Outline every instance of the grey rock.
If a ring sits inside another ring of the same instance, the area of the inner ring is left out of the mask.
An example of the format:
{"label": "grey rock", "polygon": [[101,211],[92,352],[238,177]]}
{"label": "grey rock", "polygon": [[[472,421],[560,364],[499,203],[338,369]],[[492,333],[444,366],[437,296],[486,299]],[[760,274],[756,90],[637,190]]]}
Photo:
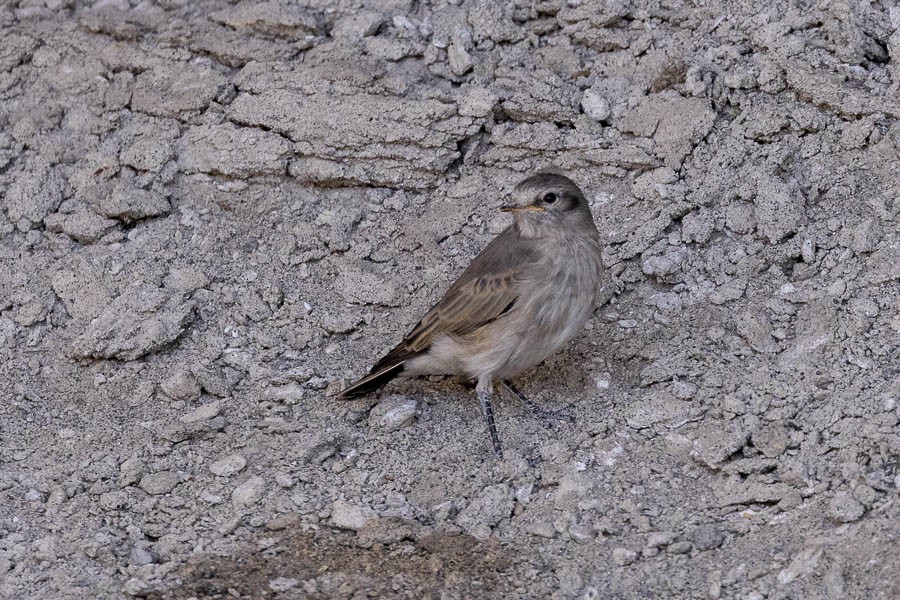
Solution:
{"label": "grey rock", "polygon": [[77,241],[84,244],[88,244],[96,242],[116,227],[118,222],[103,217],[85,207],[80,207],[70,214],[56,213],[48,216],[43,220],[48,231],[65,234]]}
{"label": "grey rock", "polygon": [[693,545],[690,541],[680,541],[673,543],[667,547],[667,552],[671,554],[686,554],[692,551]]}
{"label": "grey rock", "polygon": [[135,545],[130,554],[130,562],[135,565],[141,566],[153,564],[159,561],[159,556],[153,552],[141,546]]}
{"label": "grey rock", "polygon": [[447,49],[449,65],[452,73],[457,76],[462,76],[474,67],[474,62],[471,56],[462,43],[455,41],[449,45]]}
{"label": "grey rock", "polygon": [[611,116],[611,106],[609,101],[603,96],[601,92],[592,87],[584,92],[581,102],[582,109],[588,116],[597,121],[605,121]]}
{"label": "grey rock", "polygon": [[368,421],[370,426],[379,428],[389,432],[409,426],[415,418],[418,408],[418,402],[414,399],[398,395],[391,395],[384,399],[370,411]]}
{"label": "grey rock", "polygon": [[129,458],[120,464],[119,486],[123,488],[134,484],[140,481],[145,472],[146,467],[143,461],[138,458]]}
{"label": "grey rock", "polygon": [[318,432],[304,437],[294,446],[293,451],[294,455],[303,463],[316,464],[320,464],[336,453],[346,440],[346,435],[342,433],[326,432]]}
{"label": "grey rock", "polygon": [[103,216],[129,223],[146,218],[168,214],[171,209],[170,201],[161,194],[157,192],[130,187],[126,185],[119,185],[109,194],[101,197],[96,206],[96,210]]}
{"label": "grey rock", "polygon": [[114,358],[129,361],[156,351],[177,339],[194,317],[194,303],[183,299],[180,295],[170,296],[161,290],[141,288],[129,291],[115,299],[101,314],[92,321],[81,335],[70,346],[70,354],[76,358]]}
{"label": "grey rock", "polygon": [[474,117],[485,117],[491,114],[497,104],[499,97],[488,88],[473,86],[465,89],[462,95],[458,100],[458,110],[460,115]]}
{"label": "grey rock", "polygon": [[655,532],[650,534],[647,539],[647,546],[653,548],[657,548],[670,545],[675,541],[676,535],[672,532],[664,531],[662,532]]}
{"label": "grey rock", "polygon": [[376,544],[392,544],[407,539],[415,539],[422,534],[423,527],[413,520],[395,517],[369,519],[362,528],[358,530],[356,544],[362,548],[369,548]]}
{"label": "grey rock", "polygon": [[803,549],[794,557],[789,565],[778,573],[777,578],[778,583],[782,585],[787,585],[802,577],[813,573],[818,565],[824,553],[823,548],[819,545],[812,545]]}
{"label": "grey rock", "polygon": [[131,103],[132,110],[156,116],[179,117],[186,113],[199,111],[209,105],[226,81],[223,76],[210,68],[194,64],[180,63],[174,63],[150,69],[139,74],[135,79]]}
{"label": "grey rock", "polygon": [[259,476],[251,476],[234,489],[231,496],[232,503],[235,509],[239,510],[243,510],[248,508],[259,501],[265,491],[265,480]]}
{"label": "grey rock", "polygon": [[473,40],[477,43],[488,39],[498,42],[510,42],[520,40],[525,36],[523,30],[515,24],[512,15],[512,5],[494,2],[490,0],[477,0],[468,12],[468,21],[471,25],[473,30]]}
{"label": "grey rock", "polygon": [[126,582],[123,587],[123,591],[130,596],[141,597],[145,596],[151,589],[150,584],[146,581],[144,579],[133,577]]}
{"label": "grey rock", "polygon": [[[182,293],[189,293],[209,285],[209,278],[202,271],[192,268],[172,268],[163,280],[163,285],[167,288],[175,292]],[[199,380],[199,375],[194,376]],[[201,387],[207,387],[201,383]],[[198,371],[203,369],[197,369]]]}
{"label": "grey rock", "polygon": [[160,471],[160,472],[145,474],[140,480],[139,487],[147,493],[151,495],[159,495],[166,494],[172,491],[179,482],[179,478],[176,472],[168,471]]}
{"label": "grey rock", "polygon": [[802,202],[781,180],[770,177],[759,177],[757,183],[756,197],[754,201],[755,209],[755,215],[759,232],[772,243],[777,243],[787,235],[796,232],[803,215],[803,209]]}
{"label": "grey rock", "polygon": [[457,517],[457,523],[463,530],[477,538],[482,539],[489,537],[491,528],[503,519],[509,517],[513,509],[512,495],[509,488],[506,484],[496,484],[487,487],[466,506]]}
{"label": "grey rock", "polygon": [[707,101],[699,98],[684,98],[675,92],[669,90],[656,94],[651,94],[639,105],[624,115],[617,123],[617,127],[622,131],[645,137],[652,137],[657,145],[655,152],[663,161],[666,166],[675,169],[680,168],[682,162],[697,141],[703,138],[710,130],[715,119],[715,112],[711,110]]}
{"label": "grey rock", "polygon": [[836,493],[829,504],[828,515],[830,519],[839,523],[849,523],[859,520],[865,514],[866,510],[865,506],[855,498],[850,492],[845,491],[841,491]]}
{"label": "grey rock", "polygon": [[379,12],[369,11],[360,11],[341,18],[335,23],[330,32],[332,38],[339,39],[358,40],[375,34],[385,21],[385,16]]}
{"label": "grey rock", "polygon": [[[225,397],[229,396],[235,383],[232,379],[228,377],[219,369],[197,366],[192,369],[200,384],[202,389],[207,393],[213,396],[221,397]],[[167,283],[169,287],[183,284]]]}
{"label": "grey rock", "polygon": [[9,221],[14,224],[23,221],[33,224],[41,223],[45,217],[57,209],[62,201],[63,181],[57,172],[43,156],[28,155],[26,162],[26,170],[18,174],[6,190],[3,204]]}
{"label": "grey rock", "polygon": [[[160,386],[163,392],[171,398],[178,400],[194,400],[200,397],[201,389],[196,377],[191,372],[184,370],[179,370],[171,375],[162,382]],[[187,422],[182,418],[182,422]]]}
{"label": "grey rock", "polygon": [[307,389],[297,383],[287,383],[289,384],[272,386],[266,389],[265,396],[270,399],[288,405],[295,405],[301,402],[307,393]]}
{"label": "grey rock", "polygon": [[702,526],[693,530],[691,537],[694,547],[701,551],[705,551],[712,550],[719,547],[723,543],[725,536],[723,532],[718,528],[714,526]]}
{"label": "grey rock", "polygon": [[745,311],[736,316],[736,329],[739,335],[744,338],[751,347],[758,352],[769,353],[773,352],[778,349],[772,336],[772,326],[765,314],[755,311]]}
{"label": "grey rock", "polygon": [[246,459],[239,454],[232,454],[216,461],[210,465],[209,470],[215,475],[223,477],[228,477],[237,473],[244,469],[247,463]]}
{"label": "grey rock", "polygon": [[[289,164],[289,174],[304,182],[348,185],[359,184],[417,189],[430,186],[459,156],[457,143],[476,132],[479,126],[473,118],[457,115],[455,105],[434,100],[408,99],[367,93],[353,89],[338,94],[335,90],[319,91],[312,80],[284,76],[283,81],[274,88],[269,70],[248,69],[242,75],[243,87],[254,91],[240,94],[228,108],[229,118],[240,124],[264,127],[284,135],[294,142],[295,159]],[[298,93],[305,94],[302,111],[296,110]],[[305,77],[316,76],[311,71]]]}
{"label": "grey rock", "polygon": [[618,547],[613,549],[612,554],[612,558],[614,563],[620,566],[626,566],[635,562],[638,556],[637,552],[628,549],[623,547]]}
{"label": "grey rock", "polygon": [[160,438],[174,443],[178,443],[190,439],[206,439],[214,437],[216,433],[224,429],[227,424],[227,420],[221,416],[217,416],[212,418],[186,423],[176,423],[164,429],[160,432]]}
{"label": "grey rock", "polygon": [[858,485],[853,491],[853,497],[866,507],[871,508],[876,501],[878,495],[875,489],[867,485]]}
{"label": "grey rock", "polygon": [[268,586],[273,592],[278,593],[285,592],[294,588],[301,583],[299,580],[294,578],[279,577],[269,581]]}
{"label": "grey rock", "polygon": [[784,425],[775,423],[765,426],[753,432],[751,438],[753,445],[762,452],[764,456],[771,458],[777,458],[786,451],[790,444],[791,440],[789,431]]}
{"label": "grey rock", "polygon": [[212,419],[218,416],[221,410],[221,402],[217,400],[212,402],[201,405],[192,411],[181,416],[178,420],[182,423],[188,424],[195,423]]}
{"label": "grey rock", "polygon": [[710,467],[715,467],[742,448],[750,438],[750,431],[738,422],[730,422],[724,427],[719,424],[711,425],[704,428],[698,438],[694,441],[692,455],[698,461]]}
{"label": "grey rock", "polygon": [[135,119],[133,125],[124,127],[122,131],[123,141],[119,159],[122,164],[130,166],[139,171],[146,171],[157,173],[175,156],[175,142],[181,133],[176,120],[147,117],[146,120]]}
{"label": "grey rock", "polygon": [[756,503],[771,503],[778,502],[792,494],[795,490],[789,485],[782,483],[767,484],[749,481],[743,482],[728,481],[715,486],[714,491],[720,507]]}
{"label": "grey rock", "polygon": [[184,172],[216,174],[241,178],[263,175],[282,175],[286,173],[288,158],[293,154],[290,142],[276,133],[250,127],[239,127],[227,123],[213,126],[203,125],[190,128],[185,135],[179,147],[179,163]]}
{"label": "grey rock", "polygon": [[336,500],[331,507],[331,517],[330,522],[333,527],[357,531],[361,529],[371,520],[376,518],[377,514],[371,508],[357,505],[344,500]]}
{"label": "grey rock", "polygon": [[280,1],[264,1],[262,2],[244,2],[232,7],[212,13],[210,19],[236,29],[250,30],[269,35],[293,38],[317,32],[318,24],[313,14],[292,3]]}

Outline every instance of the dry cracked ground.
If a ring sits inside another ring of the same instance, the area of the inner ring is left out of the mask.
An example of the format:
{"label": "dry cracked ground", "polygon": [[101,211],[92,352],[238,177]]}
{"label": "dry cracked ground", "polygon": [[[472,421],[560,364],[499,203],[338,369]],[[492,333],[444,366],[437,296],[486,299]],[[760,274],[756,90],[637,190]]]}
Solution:
{"label": "dry cracked ground", "polygon": [[[627,0],[192,2],[185,0],[11,0],[0,6],[0,592],[3,598],[585,598],[887,599],[900,597],[900,230],[900,7],[878,0],[747,1]],[[531,171],[561,169],[584,187],[602,233],[608,277],[587,330],[568,348],[518,379],[519,387],[546,409],[570,411],[575,421],[538,419],[511,397],[498,400],[496,408],[507,459],[495,460],[471,389],[441,378],[397,382],[373,398],[341,403],[329,397],[396,342],[509,219],[497,211],[505,191]]]}

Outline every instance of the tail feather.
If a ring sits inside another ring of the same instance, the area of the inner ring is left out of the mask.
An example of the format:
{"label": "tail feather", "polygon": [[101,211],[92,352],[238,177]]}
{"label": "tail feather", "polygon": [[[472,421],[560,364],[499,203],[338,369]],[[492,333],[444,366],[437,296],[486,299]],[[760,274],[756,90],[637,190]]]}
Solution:
{"label": "tail feather", "polygon": [[398,346],[375,364],[367,375],[349,386],[340,392],[337,397],[343,399],[350,399],[362,396],[375,391],[380,388],[403,372],[405,361],[417,355],[407,351],[404,347]]}
{"label": "tail feather", "polygon": [[338,398],[343,399],[351,399],[359,397],[375,391],[396,377],[402,371],[403,363],[398,363],[392,366],[370,374],[366,376],[349,386],[338,394]]}

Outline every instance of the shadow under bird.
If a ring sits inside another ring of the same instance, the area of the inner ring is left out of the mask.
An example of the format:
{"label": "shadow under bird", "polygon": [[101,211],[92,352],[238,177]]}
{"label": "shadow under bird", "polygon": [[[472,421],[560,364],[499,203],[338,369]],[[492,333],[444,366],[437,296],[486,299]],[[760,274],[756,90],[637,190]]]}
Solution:
{"label": "shadow under bird", "polygon": [[593,311],[602,272],[601,247],[598,231],[583,193],[573,181],[559,174],[541,173],[520,182],[513,190],[514,204],[500,208],[514,217],[514,221],[483,250],[444,295],[398,345],[372,367],[368,374],[339,393],[338,398],[350,399],[373,392],[397,376],[410,377],[435,374],[464,376],[477,382],[476,389],[496,455],[502,459],[502,450],[494,419],[491,399],[495,382],[500,382],[525,402],[529,402],[508,380],[544,360],[577,335]]}

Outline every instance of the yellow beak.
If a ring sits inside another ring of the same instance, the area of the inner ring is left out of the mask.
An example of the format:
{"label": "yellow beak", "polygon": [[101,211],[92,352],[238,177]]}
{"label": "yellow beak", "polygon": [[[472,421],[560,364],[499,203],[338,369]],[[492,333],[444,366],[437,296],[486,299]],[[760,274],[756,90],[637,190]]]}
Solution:
{"label": "yellow beak", "polygon": [[500,210],[503,212],[510,212],[514,213],[519,212],[524,212],[528,211],[541,212],[545,211],[545,208],[539,206],[531,205],[521,206],[511,205],[501,206]]}

